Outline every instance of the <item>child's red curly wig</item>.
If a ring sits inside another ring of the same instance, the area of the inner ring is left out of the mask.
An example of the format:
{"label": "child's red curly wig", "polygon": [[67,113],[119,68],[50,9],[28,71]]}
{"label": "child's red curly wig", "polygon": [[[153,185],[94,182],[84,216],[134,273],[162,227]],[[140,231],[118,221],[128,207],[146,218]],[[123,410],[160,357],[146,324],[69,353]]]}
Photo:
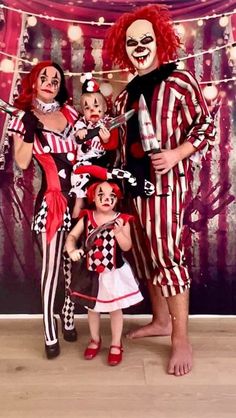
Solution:
{"label": "child's red curly wig", "polygon": [[87,190],[87,197],[88,201],[90,204],[93,203],[95,197],[95,193],[98,186],[105,182],[109,184],[110,185],[118,200],[122,198],[122,196],[123,196],[119,186],[114,182],[112,182],[104,180],[105,181],[102,181],[96,182],[89,186]]}
{"label": "child's red curly wig", "polygon": [[130,61],[126,52],[126,32],[129,27],[134,21],[142,19],[143,20],[148,20],[152,25],[156,36],[157,46],[157,53],[159,66],[169,61],[177,58],[177,50],[180,45],[180,40],[174,29],[167,7],[162,5],[149,5],[142,7],[140,7],[131,12],[126,13],[120,16],[116,22],[108,31],[106,38],[105,45],[108,55],[114,64],[119,66],[122,69],[128,68],[130,72],[135,73],[135,68]]}

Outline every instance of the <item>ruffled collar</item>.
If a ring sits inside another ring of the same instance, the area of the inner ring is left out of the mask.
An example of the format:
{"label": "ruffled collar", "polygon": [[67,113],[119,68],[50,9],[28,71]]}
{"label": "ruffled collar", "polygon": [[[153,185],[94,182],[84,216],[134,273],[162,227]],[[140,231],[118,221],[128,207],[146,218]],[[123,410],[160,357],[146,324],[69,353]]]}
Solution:
{"label": "ruffled collar", "polygon": [[56,111],[60,109],[61,106],[60,106],[59,102],[55,101],[54,101],[50,103],[45,103],[39,99],[38,98],[34,98],[33,101],[33,107],[38,110],[39,110],[43,113],[51,113]]}

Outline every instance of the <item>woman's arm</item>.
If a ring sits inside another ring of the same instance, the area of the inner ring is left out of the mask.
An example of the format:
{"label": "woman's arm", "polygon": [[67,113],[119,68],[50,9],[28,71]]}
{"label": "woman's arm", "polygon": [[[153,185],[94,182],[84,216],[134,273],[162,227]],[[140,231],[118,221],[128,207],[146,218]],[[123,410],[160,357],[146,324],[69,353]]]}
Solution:
{"label": "woman's arm", "polygon": [[33,149],[33,143],[28,143],[23,141],[23,137],[21,135],[17,134],[13,134],[14,148],[14,158],[18,166],[22,169],[27,169],[32,159]]}

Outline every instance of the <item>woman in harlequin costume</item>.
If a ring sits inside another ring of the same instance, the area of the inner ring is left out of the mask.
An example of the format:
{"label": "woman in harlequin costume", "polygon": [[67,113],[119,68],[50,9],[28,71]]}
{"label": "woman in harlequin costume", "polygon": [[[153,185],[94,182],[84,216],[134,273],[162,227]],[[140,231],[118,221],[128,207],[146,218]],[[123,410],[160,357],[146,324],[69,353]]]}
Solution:
{"label": "woman in harlequin costume", "polygon": [[[166,6],[156,4],[135,9],[120,16],[118,20],[109,30],[106,45],[111,60],[121,68],[128,68],[133,73],[137,74],[120,94],[117,99],[115,105],[118,115],[140,104],[140,96],[144,97],[151,119],[151,124],[154,129],[155,147],[158,152],[145,153],[142,144],[148,140],[147,127],[141,122],[143,110],[139,110],[140,119],[134,116],[127,124],[121,139],[122,166],[135,176],[151,180],[155,185],[156,193],[146,200],[141,195],[133,196],[133,204],[140,220],[142,233],[149,249],[150,261],[148,266],[147,255],[143,252],[142,243],[138,234],[133,246],[136,251],[136,260],[143,260],[139,265],[143,277],[147,276],[152,305],[153,315],[151,323],[129,334],[130,338],[158,335],[171,335],[172,348],[167,370],[169,374],[180,376],[189,372],[192,367],[192,351],[188,336],[188,308],[190,279],[184,256],[182,238],[184,210],[186,201],[185,196],[189,186],[191,175],[191,158],[206,154],[213,146],[215,132],[214,124],[203,98],[197,81],[191,73],[185,70],[178,70],[174,61],[177,57],[177,51],[180,45],[180,41],[175,31]],[[149,265],[151,270],[149,275],[148,269]]]}
{"label": "woman in harlequin costume", "polygon": [[[103,167],[112,166],[114,153],[118,146],[118,129],[114,129],[110,131],[106,128],[106,124],[111,120],[111,117],[105,114],[107,108],[106,101],[100,90],[98,83],[93,79],[90,78],[85,80],[82,86],[82,94],[80,99],[80,103],[83,116],[74,126],[78,145],[77,151],[76,162],[74,166],[74,172],[80,165],[90,165],[95,164]],[[77,198],[74,208],[76,215],[83,205],[84,197],[86,197],[86,185],[89,180],[89,175],[85,174],[77,175],[72,173],[72,186],[71,193],[75,194]],[[85,139],[89,136],[87,140]]]}
{"label": "woman in harlequin costume", "polygon": [[[119,364],[122,359],[122,345],[121,341],[123,322],[122,309],[138,303],[143,299],[129,264],[128,265],[121,253],[130,250],[131,246],[130,228],[129,223],[133,218],[131,215],[123,214],[115,210],[116,205],[122,194],[118,184],[105,180],[96,182],[88,187],[87,196],[89,203],[94,203],[95,207],[92,211],[85,209],[80,212],[79,221],[69,234],[66,241],[66,248],[69,255],[74,262],[78,261],[83,255],[83,250],[77,248],[76,243],[84,231],[87,238],[95,229],[108,223],[105,229],[97,234],[91,249],[87,253],[87,269],[97,273],[97,277],[92,279],[98,281],[98,287],[97,292],[92,294],[85,291],[76,292],[72,290],[71,296],[83,301],[83,306],[88,307],[88,317],[91,339],[84,353],[84,357],[89,360],[95,357],[99,351],[101,346],[100,325],[100,313],[105,312],[110,312],[112,338],[108,356],[108,364],[113,366]],[[103,174],[103,169],[99,168],[101,173],[100,178],[107,178]],[[82,273],[77,282],[83,281]],[[91,167],[90,174],[98,176],[97,171],[92,174]],[[80,287],[83,288],[83,282]],[[112,222],[112,226],[108,224]]]}
{"label": "woman in harlequin costume", "polygon": [[[23,169],[27,169],[33,157],[37,161],[42,171],[42,184],[36,200],[35,211],[32,229],[42,237],[43,258],[42,263],[41,286],[45,340],[45,350],[48,358],[58,357],[60,350],[58,339],[56,319],[53,314],[55,297],[58,281],[59,271],[66,231],[71,229],[71,214],[74,203],[73,198],[69,196],[71,174],[76,152],[76,145],[74,138],[73,126],[77,118],[77,112],[65,103],[68,98],[68,94],[65,85],[64,73],[59,65],[50,61],[38,63],[22,82],[22,92],[15,102],[15,106],[25,111],[22,121],[13,117],[9,126],[9,133],[13,136],[15,159],[18,166]],[[66,296],[62,312],[63,337],[68,341],[74,341],[78,338],[74,324],[74,305],[70,300],[69,296]],[[70,260],[65,258],[64,263],[65,286],[66,290],[70,283]]]}

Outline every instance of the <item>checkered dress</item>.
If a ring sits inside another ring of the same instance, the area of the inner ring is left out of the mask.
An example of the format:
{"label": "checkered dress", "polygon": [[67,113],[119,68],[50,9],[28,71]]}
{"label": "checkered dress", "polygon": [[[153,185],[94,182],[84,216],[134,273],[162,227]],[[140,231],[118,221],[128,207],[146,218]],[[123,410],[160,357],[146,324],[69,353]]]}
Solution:
{"label": "checkered dress", "polygon": [[[32,225],[32,229],[37,233],[44,232],[48,232],[47,227],[47,220],[49,211],[46,196],[49,193],[53,194],[52,201],[58,198],[62,202],[61,209],[59,204],[53,206],[53,212],[59,208],[61,211],[59,220],[54,232],[64,230],[69,231],[71,227],[71,218],[70,213],[72,208],[73,200],[69,195],[71,184],[71,173],[76,154],[77,147],[74,138],[73,125],[77,118],[77,112],[71,106],[65,105],[61,109],[68,122],[63,132],[52,131],[44,127],[42,131],[45,138],[48,150],[44,147],[37,136],[35,136],[33,148],[33,155],[40,165],[43,174],[41,188],[36,201],[34,219]],[[15,117],[13,117],[10,122],[8,128],[9,134],[17,134],[21,137],[24,135],[25,131],[22,121]],[[65,203],[63,207],[63,198]]]}
{"label": "checkered dress", "polygon": [[[108,229],[96,235],[97,237],[92,248],[87,254],[87,268],[96,272],[99,273],[98,279],[99,283],[97,296],[95,297],[96,303],[93,310],[99,312],[110,312],[137,304],[143,299],[142,295],[139,290],[138,285],[130,266],[123,256],[120,248],[116,240],[113,229]],[[87,210],[83,210],[81,216],[86,218],[86,236],[88,235],[98,226],[95,221],[93,211]],[[85,299],[89,299],[94,298],[94,296],[86,294],[81,296]],[[116,213],[115,218],[126,216],[119,213]]]}

